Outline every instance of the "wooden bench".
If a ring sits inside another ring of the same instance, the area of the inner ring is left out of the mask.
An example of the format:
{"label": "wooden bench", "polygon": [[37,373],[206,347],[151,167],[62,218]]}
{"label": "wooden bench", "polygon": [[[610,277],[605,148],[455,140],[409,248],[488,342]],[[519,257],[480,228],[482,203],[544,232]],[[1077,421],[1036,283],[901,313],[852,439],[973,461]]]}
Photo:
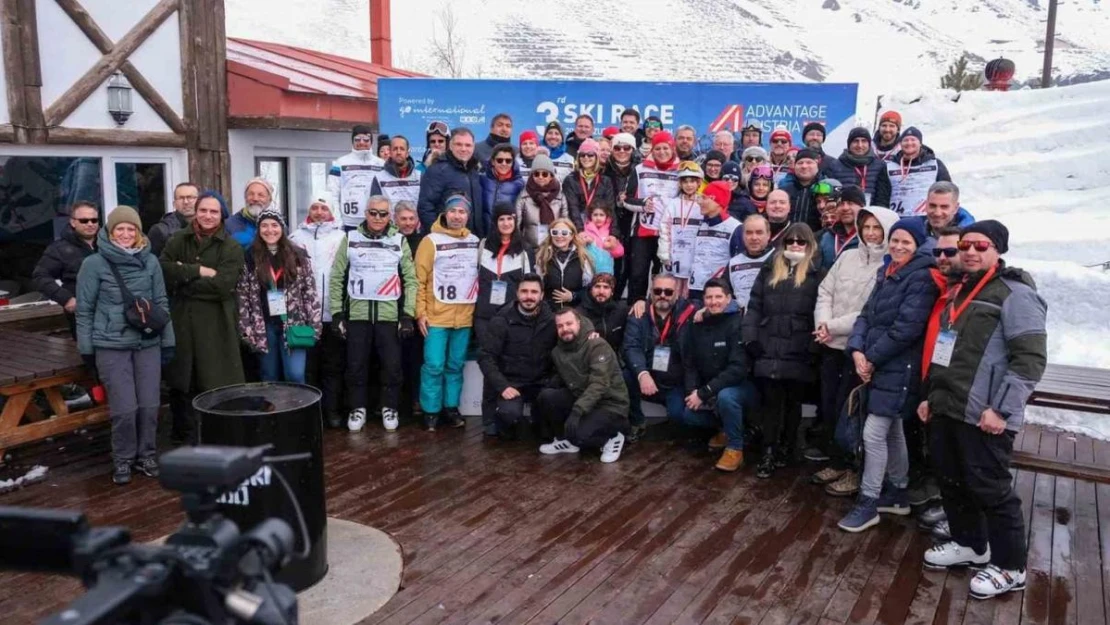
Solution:
{"label": "wooden bench", "polygon": [[[99,405],[83,410],[70,411],[61,395],[61,386],[68,384],[90,385],[92,382],[74,343],[70,338],[53,337],[14,330],[0,329],[0,395],[6,399],[0,415],[0,459],[8,448],[75,430],[90,424],[106,421],[108,417],[107,405]],[[31,401],[37,391],[42,391],[54,415],[46,415]]]}

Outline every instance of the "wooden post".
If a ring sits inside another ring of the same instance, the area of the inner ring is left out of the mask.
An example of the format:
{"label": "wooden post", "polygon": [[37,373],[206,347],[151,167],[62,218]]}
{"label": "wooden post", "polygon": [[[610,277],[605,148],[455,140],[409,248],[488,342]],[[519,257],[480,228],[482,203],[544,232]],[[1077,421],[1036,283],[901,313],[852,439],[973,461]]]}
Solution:
{"label": "wooden post", "polygon": [[3,58],[7,87],[6,97],[8,102],[12,131],[12,140],[16,143],[44,143],[46,138],[41,98],[41,71],[34,0],[0,0],[0,26],[3,30]]}
{"label": "wooden post", "polygon": [[190,180],[204,189],[216,189],[230,199],[230,163],[227,138],[226,40],[224,24],[224,0],[181,0],[179,17],[183,78],[183,94],[185,103],[186,145],[188,151]]}
{"label": "wooden post", "polygon": [[391,38],[391,0],[370,0],[371,62],[386,67],[392,67]]}
{"label": "wooden post", "polygon": [[1042,74],[1042,88],[1047,88],[1051,85],[1052,61],[1054,47],[1055,31],[1057,8],[1057,0],[1049,0],[1045,45],[1044,62]]}

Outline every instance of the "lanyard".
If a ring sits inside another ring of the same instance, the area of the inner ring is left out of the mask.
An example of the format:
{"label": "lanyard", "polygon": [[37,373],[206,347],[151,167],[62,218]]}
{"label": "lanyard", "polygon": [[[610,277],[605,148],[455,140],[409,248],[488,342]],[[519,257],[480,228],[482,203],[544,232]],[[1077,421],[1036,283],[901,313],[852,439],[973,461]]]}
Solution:
{"label": "lanyard", "polygon": [[[600,184],[595,183],[592,191],[588,189],[583,176],[579,175],[579,182],[584,197],[585,203],[584,209],[588,211],[592,205],[592,201]],[[595,179],[596,181],[596,174]]]}
{"label": "lanyard", "polygon": [[284,268],[280,268],[275,272],[271,266],[270,272],[272,279],[272,284],[276,290],[278,282],[283,274]]}
{"label": "lanyard", "polygon": [[842,244],[840,235],[834,233],[834,245],[835,255],[839,257],[844,248],[850,243],[852,239],[856,238],[857,234],[854,231],[852,234],[844,239]]}
{"label": "lanyard", "polygon": [[985,286],[989,282],[996,272],[997,264],[987,271],[987,272],[960,306],[956,308],[955,303],[963,284],[958,285],[954,288],[949,306],[949,317],[948,328],[954,327],[958,318],[976,296]]}
{"label": "lanyard", "polygon": [[861,190],[866,190],[866,176],[867,170],[866,166],[862,166],[854,168],[860,179],[860,184]]}
{"label": "lanyard", "polygon": [[505,255],[506,254],[511,243],[511,239],[509,242],[503,242],[499,250],[496,258],[497,264],[496,275],[497,273],[497,280],[500,281],[502,273],[502,262]]}
{"label": "lanyard", "polygon": [[906,163],[912,163],[912,159],[907,160],[906,158],[903,158],[899,164],[900,170],[900,176],[903,180],[907,176],[909,172],[913,165]]}
{"label": "lanyard", "polygon": [[691,201],[689,210],[686,210],[683,206],[685,202],[681,197],[680,200],[680,224],[682,228],[686,228],[693,212],[697,205],[697,201]]}
{"label": "lanyard", "polygon": [[[669,333],[674,316],[673,310],[668,316],[660,335],[660,344],[666,344],[666,340]],[[653,322],[656,326],[658,325],[655,319],[654,309],[652,308],[650,313]]]}

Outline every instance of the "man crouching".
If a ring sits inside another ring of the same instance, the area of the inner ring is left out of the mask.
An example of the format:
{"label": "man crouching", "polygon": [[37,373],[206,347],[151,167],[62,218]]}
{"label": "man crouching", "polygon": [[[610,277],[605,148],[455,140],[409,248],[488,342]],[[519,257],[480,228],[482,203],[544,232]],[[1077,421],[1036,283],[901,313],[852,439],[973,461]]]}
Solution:
{"label": "man crouching", "polygon": [[612,463],[619,459],[625,440],[624,433],[629,431],[629,398],[616,354],[607,342],[600,337],[588,338],[593,330],[588,320],[582,320],[574,310],[567,308],[555,313],[555,324],[560,344],[552,352],[555,374],[552,387],[541,391],[536,402],[539,416],[554,438],[553,442],[539,446],[542,454],[577,453],[580,447],[601,448],[601,462]]}

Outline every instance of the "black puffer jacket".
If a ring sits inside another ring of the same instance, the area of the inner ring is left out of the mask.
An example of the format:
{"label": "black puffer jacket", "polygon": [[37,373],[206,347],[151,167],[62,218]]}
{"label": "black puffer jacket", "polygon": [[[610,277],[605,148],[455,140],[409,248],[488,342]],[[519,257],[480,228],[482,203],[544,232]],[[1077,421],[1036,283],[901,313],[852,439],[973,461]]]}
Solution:
{"label": "black puffer jacket", "polygon": [[[71,226],[67,225],[60,238],[49,245],[36,265],[32,274],[32,281],[35,289],[51,300],[63,306],[72,298],[76,298],[76,282],[78,273],[85,258],[96,252],[95,248],[84,243]],[[60,286],[55,280],[61,280]]]}
{"label": "black puffer jacket", "polygon": [[[628,199],[635,198],[637,182],[635,173],[636,159],[634,150],[634,158],[626,169],[622,169],[616,166],[612,160],[605,165],[602,171],[602,175],[609,180],[614,196],[614,201],[619,202],[620,195],[624,193]],[[611,233],[622,239],[622,242],[627,242],[631,234],[634,213],[621,206],[616,206],[615,212],[616,216],[615,222],[618,227],[619,232]]]}
{"label": "black puffer jacket", "polygon": [[881,159],[872,152],[863,157],[858,157],[845,150],[837,160],[829,159],[824,163],[822,172],[825,177],[835,178],[845,185],[858,185],[870,196],[870,205],[889,207],[891,195],[891,184],[885,161]]}
{"label": "black puffer jacket", "polygon": [[472,201],[472,208],[467,226],[471,233],[479,237],[486,235],[493,207],[484,207],[480,175],[479,161],[473,156],[464,164],[449,151],[427,167],[422,176],[418,200],[418,213],[422,229],[426,232],[430,232],[433,223],[443,211],[445,201],[452,193],[461,191]]}
{"label": "black puffer jacket", "polygon": [[[556,252],[555,256],[542,269],[542,276],[544,280],[544,299],[553,310],[558,310],[563,307],[577,307],[582,301],[586,293],[587,286],[593,277],[589,268],[583,266],[575,250],[571,249],[567,252]],[[554,290],[565,289],[573,293],[573,298],[568,304],[560,304],[554,301],[553,296]],[[557,259],[561,257],[566,258],[565,265],[561,265]]]}
{"label": "black puffer jacket", "polygon": [[525,317],[516,305],[507,305],[491,319],[482,339],[478,361],[486,383],[499,393],[509,386],[542,385],[549,381],[553,371],[551,353],[558,341],[554,325],[554,316],[548,307],[541,303],[535,317]]}
{"label": "black puffer jacket", "polygon": [[[578,230],[582,231],[585,222],[589,221],[591,209],[596,206],[608,207],[612,211],[616,204],[616,196],[611,180],[602,174],[595,175],[588,185],[583,177],[576,171],[570,175],[563,181],[562,188],[568,204],[568,214]],[[593,193],[591,201],[587,204],[586,197],[586,191]]]}
{"label": "black puffer jacket", "polygon": [[806,223],[815,233],[821,229],[821,217],[813,191],[813,187],[821,180],[820,174],[808,184],[804,184],[792,174],[787,174],[778,187],[786,192],[790,198],[791,208],[789,220],[793,222],[799,222]]}
{"label": "black puffer jacket", "polygon": [[606,340],[623,359],[623,342],[626,325],[628,321],[629,307],[624,301],[611,299],[604,303],[597,303],[591,295],[587,294],[579,308],[579,313],[584,317],[589,319],[600,336]]}
{"label": "black puffer jacket", "polygon": [[165,215],[158,223],[152,226],[148,234],[148,238],[150,242],[150,253],[157,257],[159,257],[166,243],[173,234],[179,230],[189,225],[189,222],[177,212],[175,211]]}
{"label": "black puffer jacket", "polygon": [[813,339],[815,306],[822,273],[813,263],[809,268],[806,279],[801,287],[795,286],[793,274],[773,287],[769,285],[773,264],[770,260],[761,269],[752,288],[748,307],[742,325],[743,339],[755,361],[754,377],[811,382],[816,380],[816,344]]}
{"label": "black puffer jacket", "polygon": [[715,315],[706,314],[702,322],[688,325],[683,334],[682,347],[682,360],[685,378],[685,389],[687,393],[697,390],[699,396],[703,401],[715,397],[722,389],[738,385],[749,376],[749,363],[742,339],[741,329],[743,314],[736,301],[731,301],[728,306],[721,314]]}

